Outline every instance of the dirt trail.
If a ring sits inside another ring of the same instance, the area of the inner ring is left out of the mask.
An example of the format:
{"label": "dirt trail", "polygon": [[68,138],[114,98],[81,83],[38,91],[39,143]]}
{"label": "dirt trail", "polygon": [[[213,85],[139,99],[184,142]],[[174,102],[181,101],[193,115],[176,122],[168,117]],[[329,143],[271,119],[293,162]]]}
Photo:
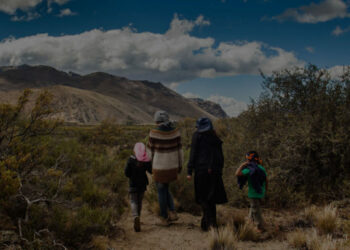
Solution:
{"label": "dirt trail", "polygon": [[[200,222],[200,217],[185,213],[179,213],[179,220],[167,227],[156,226],[157,216],[149,211],[147,201],[144,201],[144,206],[141,218],[141,232],[137,233],[133,230],[132,218],[129,211],[126,212],[118,223],[118,227],[123,229],[123,234],[118,237],[111,245],[112,249],[125,250],[154,250],[158,249],[163,250],[203,250],[208,249],[209,241],[209,234],[201,231],[199,226]],[[284,242],[274,241],[269,241],[261,243],[245,242],[239,242],[238,246],[240,250],[253,249],[258,249],[281,250],[288,249],[288,246]]]}

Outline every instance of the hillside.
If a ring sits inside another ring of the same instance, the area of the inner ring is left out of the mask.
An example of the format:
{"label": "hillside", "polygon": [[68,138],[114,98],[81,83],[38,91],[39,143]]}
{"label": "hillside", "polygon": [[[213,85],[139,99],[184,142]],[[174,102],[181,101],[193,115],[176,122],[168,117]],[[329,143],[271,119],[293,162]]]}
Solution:
{"label": "hillside", "polygon": [[226,113],[219,104],[213,102],[208,100],[204,100],[200,98],[190,98],[190,100],[197,104],[200,107],[204,110],[216,117],[221,118],[227,118],[228,116]]}
{"label": "hillside", "polygon": [[32,66],[25,65],[17,67],[0,67],[0,102],[7,102],[14,103],[22,91],[27,88],[33,89],[37,92],[43,89],[48,89],[54,96],[54,106],[60,112],[56,115],[66,121],[81,124],[94,124],[106,119],[116,120],[119,123],[148,123],[152,122],[152,118],[155,111],[160,109],[168,111],[172,119],[177,119],[185,117],[191,117],[195,118],[206,116],[213,119],[217,118],[196,104],[161,84],[147,81],[135,81],[101,72],[94,73],[82,76],[71,72],[66,73],[47,66]]}

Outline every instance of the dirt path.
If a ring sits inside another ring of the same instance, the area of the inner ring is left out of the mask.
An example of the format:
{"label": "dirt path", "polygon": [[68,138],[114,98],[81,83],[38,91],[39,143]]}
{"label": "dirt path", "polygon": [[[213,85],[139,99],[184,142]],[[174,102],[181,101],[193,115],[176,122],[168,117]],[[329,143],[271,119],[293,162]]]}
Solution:
{"label": "dirt path", "polygon": [[[133,227],[132,218],[129,211],[126,212],[118,223],[118,227],[124,231],[123,235],[119,236],[118,239],[111,244],[112,249],[125,250],[154,250],[158,249],[163,250],[203,250],[208,249],[209,241],[209,234],[201,231],[199,226],[200,222],[200,217],[185,213],[179,213],[179,220],[167,227],[156,226],[157,216],[149,211],[147,202],[145,200],[141,218],[141,232],[138,233],[134,232]],[[253,249],[258,249],[281,250],[288,249],[288,246],[284,242],[274,241],[269,241],[267,242],[258,243],[248,242],[239,242],[238,247],[240,250]]]}
{"label": "dirt path", "polygon": [[167,227],[156,226],[157,216],[149,211],[147,202],[145,201],[144,207],[142,211],[141,222],[141,232],[138,233],[134,232],[132,218],[130,215],[130,211],[127,211],[117,225],[124,230],[124,236],[116,241],[112,246],[116,249],[140,250],[157,249],[165,249],[169,250],[176,249],[205,249],[207,246],[207,233],[202,232],[198,226],[200,221],[200,217],[196,217],[186,213],[179,213],[179,220]]}

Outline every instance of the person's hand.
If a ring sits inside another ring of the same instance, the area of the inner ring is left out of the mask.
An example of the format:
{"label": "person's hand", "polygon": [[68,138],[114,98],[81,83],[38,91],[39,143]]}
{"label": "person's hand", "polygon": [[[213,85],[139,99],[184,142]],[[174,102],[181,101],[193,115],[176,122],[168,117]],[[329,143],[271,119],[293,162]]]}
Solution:
{"label": "person's hand", "polygon": [[187,180],[190,181],[191,181],[192,177],[191,175],[187,175]]}
{"label": "person's hand", "polygon": [[211,174],[212,173],[212,169],[208,169],[208,174]]}

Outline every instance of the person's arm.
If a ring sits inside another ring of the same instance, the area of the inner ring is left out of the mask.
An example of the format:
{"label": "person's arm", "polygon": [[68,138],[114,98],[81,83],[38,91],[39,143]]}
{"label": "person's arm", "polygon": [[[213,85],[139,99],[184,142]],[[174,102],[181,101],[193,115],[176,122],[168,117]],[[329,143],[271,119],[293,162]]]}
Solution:
{"label": "person's arm", "polygon": [[243,176],[242,170],[245,168],[248,163],[249,162],[246,162],[240,165],[240,166],[236,171],[235,175],[238,176]]}
{"label": "person's arm", "polygon": [[151,162],[147,162],[146,165],[146,171],[150,173],[151,175],[152,173],[152,162],[150,161]]}
{"label": "person's arm", "polygon": [[126,177],[130,178],[131,176],[131,166],[132,162],[131,164],[131,159],[129,158],[125,167],[125,168],[124,172]]}
{"label": "person's arm", "polygon": [[195,132],[192,137],[192,141],[191,145],[190,156],[187,168],[187,179],[190,180],[191,180],[192,174],[195,164],[196,153],[197,141],[197,135]]}
{"label": "person's arm", "polygon": [[222,174],[222,170],[224,167],[224,156],[222,148],[222,142],[219,147],[219,163],[220,171]]}
{"label": "person's arm", "polygon": [[178,158],[179,162],[178,173],[181,173],[183,167],[184,159],[183,151],[182,147],[181,136],[179,139],[178,157],[179,159]]}
{"label": "person's arm", "polygon": [[152,139],[150,135],[148,135],[146,147],[147,154],[149,155],[152,160],[154,156],[154,146],[152,142]]}

